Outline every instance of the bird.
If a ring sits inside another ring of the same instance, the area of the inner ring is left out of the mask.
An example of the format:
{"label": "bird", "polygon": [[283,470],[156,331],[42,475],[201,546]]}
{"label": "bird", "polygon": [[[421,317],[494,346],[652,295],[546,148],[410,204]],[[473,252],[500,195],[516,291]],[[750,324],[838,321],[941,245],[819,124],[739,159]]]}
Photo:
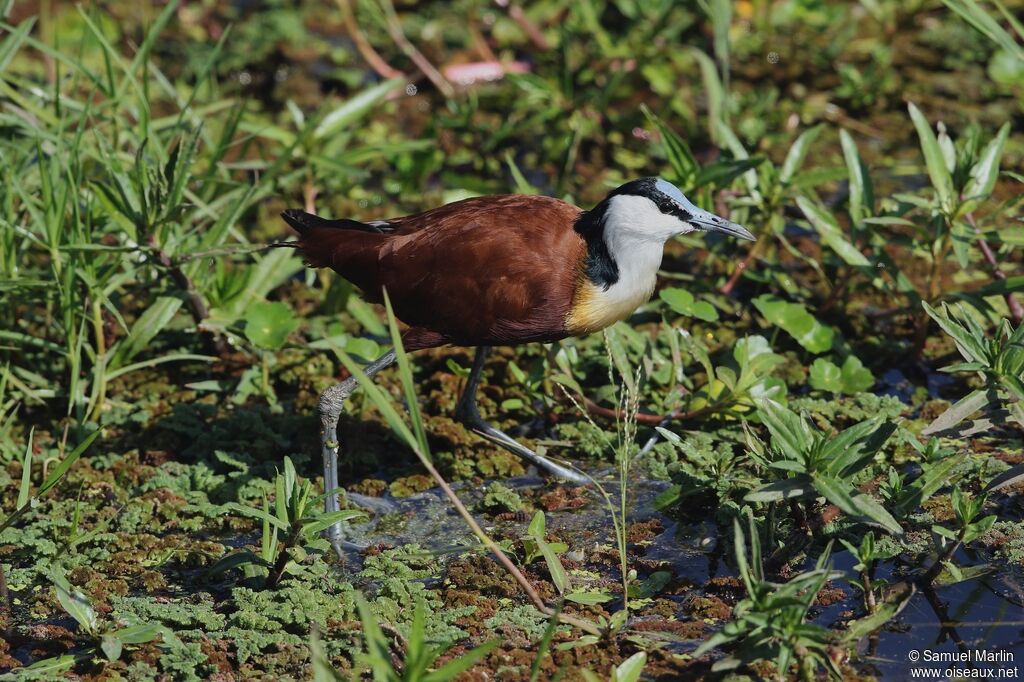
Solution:
{"label": "bird", "polygon": [[[588,211],[548,196],[511,194],[473,197],[411,215],[381,220],[327,219],[296,208],[282,211],[282,219],[299,234],[293,245],[311,268],[329,268],[361,290],[366,301],[381,303],[386,293],[397,319],[405,326],[400,339],[407,352],[450,345],[476,348],[473,364],[454,416],[482,436],[553,475],[573,483],[587,483],[585,475],[537,453],[486,422],[479,413],[476,396],[488,351],[493,346],[555,341],[596,332],[628,317],[653,295],[666,241],[694,231],[716,232],[746,240],[756,239],[746,228],[695,206],[676,185],[657,177],[644,177],[621,184]],[[354,376],[327,389],[320,397],[319,410],[327,512],[338,510],[337,427],[343,403],[358,385]],[[393,348],[362,369],[368,378],[392,364],[396,358]],[[334,526],[326,535],[338,550],[340,527]]]}

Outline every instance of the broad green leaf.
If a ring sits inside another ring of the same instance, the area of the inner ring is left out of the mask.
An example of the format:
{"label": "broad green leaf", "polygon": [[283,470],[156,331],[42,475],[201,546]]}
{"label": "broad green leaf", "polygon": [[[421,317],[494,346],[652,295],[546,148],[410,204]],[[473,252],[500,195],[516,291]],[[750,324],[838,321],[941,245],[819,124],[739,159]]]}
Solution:
{"label": "broad green leaf", "polygon": [[949,313],[949,308],[943,303],[941,314],[922,300],[922,305],[928,314],[940,327],[948,335],[953,338],[962,354],[970,362],[988,362],[988,356],[984,334],[978,335],[972,334],[970,330],[958,321],[952,318]]}
{"label": "broad green leaf", "polygon": [[924,436],[928,436],[948,431],[976,412],[992,404],[999,404],[994,391],[988,391],[979,389],[972,392],[958,401],[935,419],[920,434]]}
{"label": "broad green leaf", "polygon": [[841,393],[843,388],[842,376],[842,372],[839,367],[829,360],[825,358],[817,358],[811,366],[809,372],[809,383],[813,389],[835,393]]}
{"label": "broad green leaf", "polygon": [[820,475],[812,475],[812,479],[815,489],[829,501],[848,515],[868,520],[880,526],[891,533],[899,535],[903,532],[897,521],[877,502],[867,494],[854,494],[850,485],[833,478]]}
{"label": "broad green leaf", "polygon": [[115,348],[113,358],[109,365],[111,369],[116,369],[128,363],[139,353],[147,348],[151,342],[167,325],[173,318],[180,307],[182,302],[180,298],[168,296],[158,298],[150,304],[134,323],[128,336],[119,342]]}
{"label": "broad green leaf", "polygon": [[88,599],[82,592],[69,583],[63,573],[55,569],[50,574],[50,578],[55,587],[58,600],[62,607],[79,625],[86,634],[94,634],[97,627],[97,616]]}
{"label": "broad green leaf", "polygon": [[758,402],[758,412],[760,417],[772,436],[772,443],[793,460],[800,461],[811,446],[811,435],[807,426],[801,417],[773,400],[763,400]]}
{"label": "broad green leaf", "polygon": [[541,537],[535,537],[538,548],[544,558],[549,570],[553,582],[560,594],[563,594],[569,589],[570,585],[569,579],[567,574],[552,546]]}
{"label": "broad green leaf", "polygon": [[604,592],[582,591],[577,591],[565,595],[566,600],[585,605],[595,605],[605,603],[614,599],[611,595]]}
{"label": "broad green leaf", "polygon": [[612,677],[611,682],[637,682],[640,678],[647,660],[647,654],[643,650],[634,654],[617,666],[614,670]]}
{"label": "broad green leaf", "polygon": [[249,341],[258,347],[267,350],[278,350],[283,346],[289,334],[298,327],[299,321],[289,305],[283,302],[267,302],[260,301],[251,304],[246,311],[244,318],[245,322],[245,334]]}
{"label": "broad green leaf", "polygon": [[678,288],[668,288],[661,291],[658,296],[674,311],[685,316],[694,317],[709,322],[718,320],[718,313],[712,305],[705,301],[697,301],[689,291]]}
{"label": "broad green leaf", "polygon": [[108,661],[116,661],[120,659],[123,649],[123,645],[121,640],[111,633],[106,633],[101,637],[100,647]]}
{"label": "broad green leaf", "polygon": [[750,502],[775,502],[803,497],[814,491],[806,477],[797,477],[773,482],[745,495],[744,500]]}
{"label": "broad green leaf", "polygon": [[1024,464],[1016,464],[995,477],[985,486],[985,493],[1014,485],[1024,480]]}
{"label": "broad green leaf", "polygon": [[770,323],[780,327],[789,334],[807,350],[813,353],[822,353],[832,348],[834,330],[829,326],[822,324],[811,315],[803,304],[789,302],[770,294],[765,294],[752,301],[754,305]]}
{"label": "broad green leaf", "polygon": [[848,355],[841,368],[843,392],[848,394],[852,394],[866,391],[874,385],[875,379],[872,373],[863,364],[859,358],[853,355]]}

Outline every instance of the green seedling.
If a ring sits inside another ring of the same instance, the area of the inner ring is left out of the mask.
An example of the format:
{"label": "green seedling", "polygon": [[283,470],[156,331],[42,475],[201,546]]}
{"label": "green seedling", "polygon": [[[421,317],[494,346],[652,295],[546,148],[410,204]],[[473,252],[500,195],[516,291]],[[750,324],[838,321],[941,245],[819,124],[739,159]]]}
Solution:
{"label": "green seedling", "polygon": [[[944,303],[939,311],[924,303],[924,309],[954,341],[965,361],[943,368],[945,372],[974,374],[984,382],[983,387],[973,391],[958,401],[928,425],[922,434],[967,435],[988,430],[1002,418],[1008,418],[1024,427],[1024,322],[1014,329],[1007,319],[1000,320],[995,336],[989,337],[970,312],[959,306],[957,316],[953,316],[949,307]],[[959,428],[961,423],[981,410],[996,413]]]}
{"label": "green seedling", "polygon": [[543,557],[547,565],[552,581],[560,594],[565,594],[570,587],[570,582],[567,574],[557,554],[568,551],[568,546],[564,543],[550,543],[545,540],[545,519],[543,511],[537,511],[527,529],[526,534],[522,539],[525,553],[524,564],[529,564],[539,557]]}
{"label": "green seedling", "polygon": [[962,491],[959,487],[954,488],[950,498],[955,515],[955,524],[953,528],[936,525],[931,526],[938,556],[934,563],[922,574],[921,581],[926,586],[935,581],[945,568],[951,578],[948,582],[959,582],[976,576],[976,571],[967,572],[959,568],[953,560],[954,554],[961,546],[972,542],[991,529],[997,519],[996,515],[981,516],[986,500],[986,495],[973,496]]}
{"label": "green seedling", "polygon": [[902,528],[889,512],[869,494],[858,491],[854,483],[855,477],[870,467],[876,455],[896,427],[877,418],[858,423],[837,434],[820,430],[803,417],[792,412],[774,401],[761,401],[758,414],[772,436],[767,448],[751,434],[748,439],[750,454],[766,471],[785,476],[747,495],[745,499],[750,502],[776,503],[786,501],[806,501],[822,496],[849,516],[878,526],[893,534],[902,534]]}
{"label": "green seedling", "polygon": [[364,515],[358,510],[323,511],[322,502],[324,495],[315,495],[312,482],[299,477],[290,458],[284,457],[284,470],[275,476],[273,508],[269,499],[264,496],[261,510],[233,502],[228,505],[236,513],[262,521],[262,535],[261,548],[259,554],[246,550],[228,554],[209,569],[215,575],[231,568],[244,567],[248,576],[264,575],[267,588],[275,589],[293,565],[303,562],[308,554],[307,548],[320,546],[323,542],[318,535],[336,523],[351,521]]}
{"label": "green seedling", "polygon": [[[448,649],[430,646],[425,637],[425,611],[422,601],[417,601],[409,634],[404,643],[404,650],[401,661],[396,663],[392,657],[392,644],[381,629],[376,616],[361,593],[355,593],[356,606],[362,625],[364,644],[364,651],[357,655],[357,664],[365,670],[375,682],[446,682],[456,679],[481,661],[500,644],[500,640],[491,640],[438,667],[433,667],[438,658]],[[337,673],[331,666],[315,633],[310,647],[313,655],[314,679],[318,682],[329,682],[351,679]]]}
{"label": "green seedling", "polygon": [[[80,631],[94,642],[93,649],[96,653],[101,653],[108,662],[119,661],[126,646],[148,643],[160,637],[166,644],[180,644],[174,633],[164,626],[156,623],[145,623],[130,625],[126,627],[111,627],[100,619],[86,595],[69,583],[63,573],[56,568],[50,571],[50,579],[54,586],[57,598],[61,606],[76,622]],[[57,660],[49,659],[53,665],[62,664],[70,667],[76,660],[90,658],[90,654],[74,656],[61,656]]]}
{"label": "green seedling", "polygon": [[859,545],[855,545],[845,540],[840,540],[843,544],[857,560],[854,569],[859,574],[859,583],[851,580],[851,584],[859,588],[862,593],[866,610],[870,614],[877,613],[877,593],[879,586],[874,579],[875,568],[878,562],[891,558],[897,554],[894,549],[883,551],[877,547],[874,532],[870,531],[863,536]]}
{"label": "green seedling", "polygon": [[729,671],[762,660],[774,662],[776,680],[787,679],[791,666],[796,665],[799,678],[808,681],[816,679],[818,670],[824,668],[839,680],[842,676],[828,650],[833,641],[828,629],[806,621],[818,593],[827,581],[842,576],[829,568],[830,546],[823,551],[813,569],[798,574],[786,583],[775,583],[766,579],[761,563],[761,548],[757,529],[752,515],[748,514],[750,545],[749,560],[744,534],[739,521],[734,519],[735,555],[739,574],[748,595],[734,607],[733,619],[698,647],[693,655],[700,656],[716,648],[726,649],[731,653],[713,664],[713,671]]}

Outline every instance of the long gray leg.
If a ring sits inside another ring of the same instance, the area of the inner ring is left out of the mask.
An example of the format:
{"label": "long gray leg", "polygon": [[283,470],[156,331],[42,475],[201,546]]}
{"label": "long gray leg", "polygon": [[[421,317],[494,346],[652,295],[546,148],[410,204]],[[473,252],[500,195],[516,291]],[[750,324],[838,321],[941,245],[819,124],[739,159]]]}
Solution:
{"label": "long gray leg", "polygon": [[[326,513],[338,511],[340,507],[337,494],[338,482],[338,460],[339,444],[337,434],[337,426],[344,402],[358,385],[358,380],[354,376],[325,390],[319,399],[319,411],[321,422],[321,439],[324,470],[325,503]],[[392,349],[363,369],[366,376],[371,377],[394,362],[397,357]],[[341,524],[335,524],[325,531],[325,535],[329,540],[339,557],[344,544],[341,538]]]}
{"label": "long gray leg", "polygon": [[484,421],[479,413],[476,397],[486,358],[491,347],[479,346],[476,350],[473,366],[465,388],[457,406],[455,415],[457,419],[471,428],[481,436],[556,476],[573,483],[584,484],[590,482],[583,474],[556,463],[530,450],[508,435]]}

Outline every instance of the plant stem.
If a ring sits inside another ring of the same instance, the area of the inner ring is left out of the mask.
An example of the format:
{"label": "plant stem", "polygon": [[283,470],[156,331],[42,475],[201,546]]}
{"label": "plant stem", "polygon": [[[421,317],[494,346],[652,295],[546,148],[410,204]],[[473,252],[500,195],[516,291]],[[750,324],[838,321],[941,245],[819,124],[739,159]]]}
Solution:
{"label": "plant stem", "polygon": [[961,545],[966,534],[966,526],[959,531],[955,541],[947,545],[945,550],[936,560],[933,564],[923,575],[921,579],[925,586],[930,586],[941,572],[945,563],[950,561],[956,551]]}
{"label": "plant stem", "polygon": [[291,559],[287,551],[296,543],[300,529],[293,529],[284,541],[279,547],[277,557],[274,565],[268,575],[266,583],[270,589],[276,589],[280,583]]}
{"label": "plant stem", "polygon": [[596,636],[601,636],[602,632],[594,623],[559,612],[546,604],[526,577],[493,540],[481,528],[449,485],[425,455],[417,447],[414,452],[421,463],[439,486],[460,515],[480,542],[489,549],[503,567],[510,573],[539,611],[548,616],[555,616],[561,622],[578,628]]}
{"label": "plant stem", "polygon": [[9,625],[11,620],[12,606],[8,587],[2,563],[0,563],[0,629],[6,634],[9,630]]}
{"label": "plant stem", "polygon": [[108,358],[106,356],[106,341],[103,328],[102,309],[99,299],[94,297],[92,304],[92,318],[95,340],[96,358],[93,370],[96,378],[97,386],[95,393],[95,399],[90,416],[93,420],[98,420],[102,411],[105,402],[106,386],[106,370]]}
{"label": "plant stem", "polygon": [[[976,222],[972,213],[968,212],[965,217],[968,223],[978,237],[978,245],[986,261],[992,269],[994,277],[999,280],[1006,280],[1006,275],[1002,270],[998,261],[988,242],[982,236],[982,232]],[[1019,325],[1024,319],[1024,308],[1016,299],[1013,292],[1005,292],[1004,298],[1015,325]]]}
{"label": "plant stem", "polygon": [[877,609],[876,599],[874,594],[872,581],[869,573],[869,569],[865,568],[865,570],[861,572],[862,587],[864,591],[866,608],[869,614],[874,614]]}

